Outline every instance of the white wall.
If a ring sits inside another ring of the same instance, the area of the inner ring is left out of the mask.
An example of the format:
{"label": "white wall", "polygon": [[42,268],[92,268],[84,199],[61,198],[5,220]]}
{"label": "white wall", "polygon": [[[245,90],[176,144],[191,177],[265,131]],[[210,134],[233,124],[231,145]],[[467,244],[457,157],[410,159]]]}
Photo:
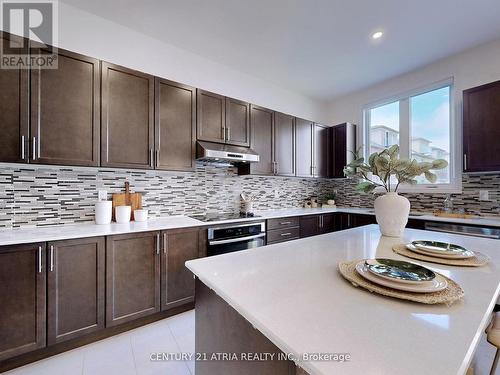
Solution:
{"label": "white wall", "polygon": [[165,43],[115,23],[63,3],[59,1],[59,47],[98,58],[103,60],[204,89],[297,116],[320,122],[325,120],[322,104],[267,82],[206,59],[200,56]]}
{"label": "white wall", "polygon": [[424,67],[353,93],[336,99],[329,103],[326,110],[329,122],[334,124],[345,122],[350,122],[362,125],[362,110],[368,104],[404,93],[452,77],[454,78],[455,120],[457,125],[461,129],[462,90],[500,79],[500,39],[493,41],[438,61]]}

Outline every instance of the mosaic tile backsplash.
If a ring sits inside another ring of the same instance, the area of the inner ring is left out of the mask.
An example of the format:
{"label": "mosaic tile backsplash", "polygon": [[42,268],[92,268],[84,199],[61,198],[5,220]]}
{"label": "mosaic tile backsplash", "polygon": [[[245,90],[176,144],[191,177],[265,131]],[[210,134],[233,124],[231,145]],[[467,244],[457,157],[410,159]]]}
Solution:
{"label": "mosaic tile backsplash", "polygon": [[199,214],[209,211],[225,212],[238,212],[240,205],[240,192],[255,194],[258,198],[255,204],[255,209],[272,209],[294,207],[300,207],[307,198],[333,190],[333,180],[272,177],[238,176],[235,168],[218,165],[206,165],[199,163],[195,172],[172,172],[91,168],[50,167],[6,164],[0,166],[0,228],[11,228],[41,226],[94,221],[94,204],[96,203],[98,190],[108,190],[108,199],[111,199],[111,193],[123,191],[125,180],[130,181],[131,191],[143,193],[143,206],[149,209],[152,217]]}
{"label": "mosaic tile backsplash", "polygon": [[[453,194],[453,199],[454,209],[458,209],[462,208],[469,213],[485,215],[500,215],[500,174],[464,174],[462,178],[462,194]],[[355,181],[351,180],[336,180],[336,187],[338,195],[337,200],[339,205],[345,206],[373,208],[373,202],[377,195],[369,194],[360,194],[354,191]],[[411,201],[411,211],[429,212],[438,209],[442,209],[446,194],[429,194],[402,194]],[[489,190],[489,201],[479,201],[479,190]]]}
{"label": "mosaic tile backsplash", "polygon": [[[86,222],[92,222],[94,218],[94,207],[98,190],[107,190],[109,200],[112,193],[123,191],[125,179],[130,182],[132,191],[143,193],[143,205],[149,209],[151,217],[200,214],[208,211],[235,212],[239,210],[239,194],[243,192],[255,194],[258,198],[255,204],[255,209],[271,209],[301,207],[305,199],[336,190],[338,194],[337,202],[339,206],[372,207],[375,196],[358,194],[354,189],[355,182],[350,180],[336,180],[251,176],[238,176],[235,168],[218,165],[206,165],[199,163],[195,172],[174,172],[89,168],[53,167],[6,164],[0,165],[0,229],[41,226]],[[468,212],[486,215],[500,215],[500,175],[495,174],[463,175],[463,194],[453,196],[456,209],[462,207]],[[446,194],[407,194],[414,211],[430,211],[442,207]],[[479,201],[479,189],[489,190],[490,201]]]}

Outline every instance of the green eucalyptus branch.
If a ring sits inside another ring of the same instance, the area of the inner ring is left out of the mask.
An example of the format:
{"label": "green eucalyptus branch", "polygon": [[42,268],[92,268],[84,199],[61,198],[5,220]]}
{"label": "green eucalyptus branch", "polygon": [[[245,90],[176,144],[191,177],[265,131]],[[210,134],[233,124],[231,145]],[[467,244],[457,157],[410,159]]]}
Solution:
{"label": "green eucalyptus branch", "polygon": [[[356,186],[356,190],[365,193],[371,192],[378,186],[382,187],[388,192],[397,192],[401,184],[408,184],[415,185],[417,182],[416,177],[423,175],[429,182],[434,183],[437,179],[437,175],[430,171],[446,168],[449,163],[443,159],[437,159],[431,162],[419,162],[415,160],[399,159],[399,145],[394,145],[378,153],[373,153],[369,156],[367,164],[363,157],[359,156],[361,148],[353,152],[354,160],[344,167],[344,174],[350,178],[356,178],[363,181]],[[391,184],[391,176],[395,176],[397,181],[393,191]],[[381,182],[377,182],[368,177],[368,173],[378,177]]]}

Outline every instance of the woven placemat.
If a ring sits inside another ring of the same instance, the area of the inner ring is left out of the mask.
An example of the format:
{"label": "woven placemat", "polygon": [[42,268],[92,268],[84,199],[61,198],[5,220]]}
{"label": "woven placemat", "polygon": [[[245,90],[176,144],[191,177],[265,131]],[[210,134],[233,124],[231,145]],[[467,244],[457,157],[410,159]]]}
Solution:
{"label": "woven placemat", "polygon": [[374,292],[386,296],[426,304],[445,304],[449,306],[464,296],[464,291],[458,284],[451,279],[441,274],[440,275],[446,279],[449,285],[442,291],[429,293],[418,293],[402,291],[394,289],[373,283],[359,275],[355,268],[356,264],[363,260],[355,260],[357,261],[341,262],[338,264],[338,268],[342,276],[349,281],[356,287],[361,287],[371,292]]}
{"label": "woven placemat", "polygon": [[489,257],[479,252],[474,251],[475,255],[474,257],[463,259],[458,259],[440,258],[426,255],[414,252],[406,248],[406,244],[401,244],[399,245],[394,245],[392,249],[396,253],[410,258],[433,263],[439,264],[456,266],[477,267],[485,265],[490,261]]}

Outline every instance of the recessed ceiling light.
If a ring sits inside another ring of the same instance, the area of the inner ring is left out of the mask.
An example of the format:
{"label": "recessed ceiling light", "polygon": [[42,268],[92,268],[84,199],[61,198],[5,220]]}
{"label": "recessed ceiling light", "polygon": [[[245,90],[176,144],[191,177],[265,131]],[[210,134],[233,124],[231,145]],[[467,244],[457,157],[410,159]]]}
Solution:
{"label": "recessed ceiling light", "polygon": [[379,39],[383,36],[383,32],[382,31],[378,31],[374,33],[373,32],[372,37],[374,39]]}

